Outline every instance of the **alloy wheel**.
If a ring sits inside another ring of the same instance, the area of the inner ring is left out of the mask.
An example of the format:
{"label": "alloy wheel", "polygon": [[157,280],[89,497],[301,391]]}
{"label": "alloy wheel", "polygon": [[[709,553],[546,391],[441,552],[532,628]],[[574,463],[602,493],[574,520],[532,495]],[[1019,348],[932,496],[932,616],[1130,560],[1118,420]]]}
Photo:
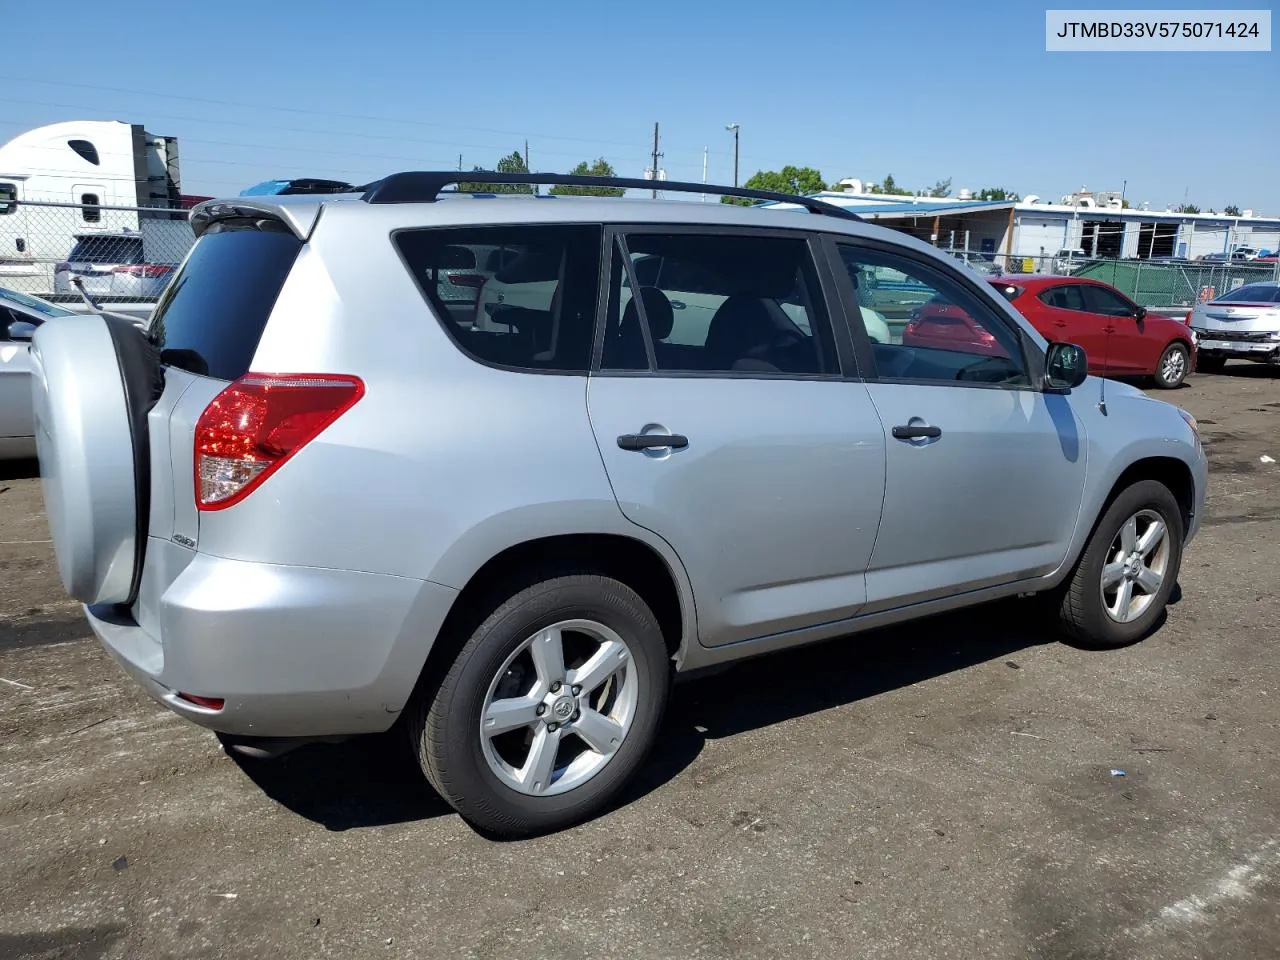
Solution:
{"label": "alloy wheel", "polygon": [[525,795],[544,796],[560,794],[580,786],[598,775],[609,763],[625,739],[635,717],[639,694],[639,682],[631,649],[618,633],[597,621],[582,619],[560,621],[525,639],[510,656],[489,685],[479,722],[482,750],[491,772],[507,787]]}
{"label": "alloy wheel", "polygon": [[1101,572],[1100,583],[1104,610],[1111,619],[1120,623],[1128,623],[1140,618],[1153,602],[1163,583],[1171,553],[1167,525],[1159,514],[1148,508],[1128,517],[1111,543]]}

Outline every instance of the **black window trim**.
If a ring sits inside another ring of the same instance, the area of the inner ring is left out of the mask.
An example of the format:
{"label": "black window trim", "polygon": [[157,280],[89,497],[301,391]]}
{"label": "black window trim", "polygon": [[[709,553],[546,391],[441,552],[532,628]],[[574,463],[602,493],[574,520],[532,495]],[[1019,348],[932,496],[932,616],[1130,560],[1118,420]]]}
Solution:
{"label": "black window trim", "polygon": [[[726,379],[812,381],[841,381],[859,378],[848,374],[857,369],[842,330],[835,293],[821,247],[822,232],[805,227],[789,228],[742,225],[646,222],[610,222],[605,225],[605,240],[601,257],[602,270],[597,306],[596,337],[593,347],[591,377],[646,377],[656,379]],[[702,236],[745,236],[793,240],[804,239],[818,283],[812,295],[816,305],[824,311],[831,330],[835,368],[834,372],[814,374],[760,371],[683,371],[655,369],[650,330],[642,301],[637,304],[650,363],[650,370],[615,370],[602,368],[603,344],[608,321],[609,291],[614,244],[617,240],[623,253],[624,268],[635,290],[636,278],[624,237],[641,234],[684,234]]]}
{"label": "black window trim", "polygon": [[[398,241],[400,234],[476,229],[481,230],[542,228],[588,228],[597,231],[597,260],[605,258],[609,253],[604,239],[608,233],[605,223],[597,221],[572,220],[538,221],[511,221],[495,220],[474,223],[460,222],[415,225],[395,228],[388,235],[392,248],[406,271],[409,279],[441,331],[459,354],[469,361],[493,370],[520,375],[529,375],[586,378],[591,374],[595,348],[599,338],[598,330],[601,314],[601,300],[605,299],[599,272],[596,281],[596,307],[592,318],[593,350],[588,356],[587,370],[547,369],[498,363],[473,354],[454,335],[446,318],[439,316],[435,305],[418,280]],[[607,271],[607,263],[600,269]]]}
{"label": "black window trim", "polygon": [[[983,280],[967,276],[967,272],[949,264],[941,257],[934,258],[906,246],[875,238],[826,231],[826,253],[844,307],[842,311],[861,369],[866,371],[865,381],[969,389],[989,389],[1041,393],[1045,392],[1043,381],[1045,354],[1025,330],[1004,314],[1002,307],[992,305],[1003,302],[1009,309],[1016,309]],[[856,314],[858,322],[853,321],[859,301],[838,247],[842,245],[895,257],[942,275],[975,297],[1016,340],[1021,347],[1023,365],[1029,380],[1029,384],[1005,384],[931,379],[882,377],[875,362],[873,345],[861,321],[860,310]]]}

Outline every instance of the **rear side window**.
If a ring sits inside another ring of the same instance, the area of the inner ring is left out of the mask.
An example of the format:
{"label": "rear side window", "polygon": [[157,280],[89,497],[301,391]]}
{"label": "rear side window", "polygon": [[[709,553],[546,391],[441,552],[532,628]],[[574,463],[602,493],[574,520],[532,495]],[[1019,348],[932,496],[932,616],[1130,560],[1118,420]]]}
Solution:
{"label": "rear side window", "polygon": [[1054,308],[1077,311],[1085,311],[1086,307],[1080,286],[1075,284],[1048,288],[1039,295],[1039,299],[1048,306]]}
{"label": "rear side window", "polygon": [[0,215],[12,214],[16,208],[17,190],[16,186],[11,183],[0,182]]}
{"label": "rear side window", "polygon": [[67,260],[72,262],[115,265],[120,264],[143,264],[143,246],[141,238],[90,235],[78,237]]}
{"label": "rear side window", "polygon": [[[470,357],[482,363],[514,369],[559,373],[586,373],[590,364],[598,287],[601,227],[586,225],[511,225],[399,231],[393,238],[406,265],[451,338]],[[460,258],[459,247],[472,252],[472,256]]]}
{"label": "rear side window", "polygon": [[231,381],[247,373],[273,306],[303,244],[279,221],[261,219],[216,222],[200,237],[158,301],[149,329],[149,335],[161,352],[161,362],[198,374]]}

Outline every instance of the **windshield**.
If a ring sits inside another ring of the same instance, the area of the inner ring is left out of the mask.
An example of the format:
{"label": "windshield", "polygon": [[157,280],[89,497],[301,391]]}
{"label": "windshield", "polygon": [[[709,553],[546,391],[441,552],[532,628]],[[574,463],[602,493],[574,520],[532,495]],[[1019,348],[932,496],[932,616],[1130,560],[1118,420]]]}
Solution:
{"label": "windshield", "polygon": [[1245,285],[1216,298],[1215,302],[1242,302],[1261,303],[1280,302],[1280,284],[1272,283],[1256,283]]}
{"label": "windshield", "polygon": [[50,317],[68,316],[73,315],[75,312],[40,299],[0,287],[0,297],[11,302]]}

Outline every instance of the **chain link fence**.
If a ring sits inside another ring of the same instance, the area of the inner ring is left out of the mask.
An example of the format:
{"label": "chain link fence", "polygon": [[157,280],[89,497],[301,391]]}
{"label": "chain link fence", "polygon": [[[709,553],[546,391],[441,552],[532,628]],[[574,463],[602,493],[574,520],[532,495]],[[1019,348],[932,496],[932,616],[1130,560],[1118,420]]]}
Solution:
{"label": "chain link fence", "polygon": [[84,293],[100,304],[147,304],[155,301],[195,240],[185,210],[168,208],[142,208],[29,201],[0,204],[0,286],[61,303],[83,303]]}
{"label": "chain link fence", "polygon": [[1172,258],[1145,259],[1096,258],[1067,255],[1027,255],[943,250],[985,275],[1044,275],[1073,276],[1099,280],[1115,287],[1135,302],[1149,308],[1189,308],[1202,299],[1211,299],[1247,283],[1280,282],[1280,259],[1233,260],[1211,259],[1192,260]]}

